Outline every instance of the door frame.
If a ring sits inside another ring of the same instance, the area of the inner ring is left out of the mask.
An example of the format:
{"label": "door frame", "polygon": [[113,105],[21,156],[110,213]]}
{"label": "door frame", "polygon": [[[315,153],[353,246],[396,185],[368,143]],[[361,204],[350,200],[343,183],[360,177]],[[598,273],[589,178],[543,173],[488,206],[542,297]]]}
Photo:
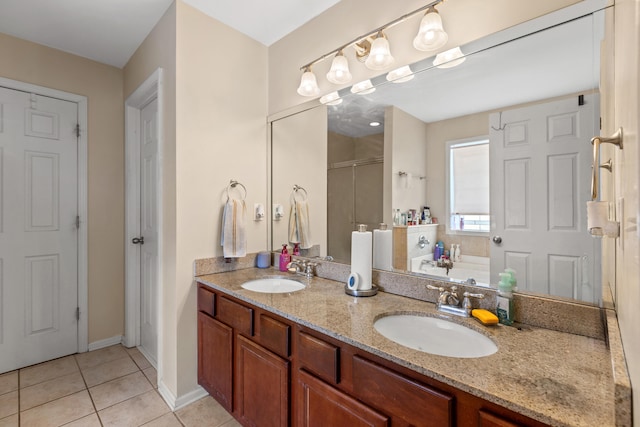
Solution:
{"label": "door frame", "polygon": [[[163,221],[162,216],[163,138],[163,68],[158,68],[125,100],[125,335],[123,339],[124,345],[128,347],[138,346],[140,342],[140,333],[141,315],[140,304],[141,300],[140,291],[140,264],[139,247],[130,244],[131,239],[140,234],[140,114],[144,106],[156,97],[158,104],[158,169],[157,202],[156,206],[159,232],[158,237],[158,259],[162,260],[163,247],[162,228]],[[158,315],[157,348],[157,372],[161,373],[162,359],[162,308],[163,292],[162,261],[157,266],[158,304],[157,311]]]}
{"label": "door frame", "polygon": [[78,184],[77,192],[78,198],[78,214],[80,218],[77,240],[78,257],[77,262],[77,302],[80,316],[77,326],[77,351],[80,353],[88,351],[88,226],[88,171],[87,167],[88,157],[88,111],[87,107],[88,103],[87,97],[41,86],[10,79],[0,77],[0,86],[15,90],[31,93],[76,103],[78,107],[78,121],[80,133],[77,140]]}

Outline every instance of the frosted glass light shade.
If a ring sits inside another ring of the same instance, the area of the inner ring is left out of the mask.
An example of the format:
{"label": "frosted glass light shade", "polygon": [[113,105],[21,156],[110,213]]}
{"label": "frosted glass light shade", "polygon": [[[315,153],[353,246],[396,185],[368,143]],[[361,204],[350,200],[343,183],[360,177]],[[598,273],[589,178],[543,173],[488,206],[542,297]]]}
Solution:
{"label": "frosted glass light shade", "polygon": [[325,95],[320,98],[320,102],[323,104],[330,105],[337,105],[343,102],[343,100],[339,95],[337,91],[335,91]]}
{"label": "frosted glass light shade", "polygon": [[451,68],[460,65],[467,59],[461,51],[460,46],[440,53],[436,55],[436,57],[433,62],[433,65],[439,68]]}
{"label": "frosted glass light shade", "polygon": [[415,76],[412,71],[408,64],[404,66],[396,69],[389,72],[386,77],[387,80],[394,83],[401,83],[406,82],[414,78]]}
{"label": "frosted glass light shade", "polygon": [[423,51],[431,51],[436,50],[445,45],[448,40],[448,34],[444,31],[441,18],[437,11],[433,8],[429,8],[421,21],[419,30],[417,36],[414,38],[413,45],[416,49]]}
{"label": "frosted glass light shade", "polygon": [[374,87],[369,79],[362,81],[353,85],[350,91],[357,94],[361,95],[365,95],[371,93],[375,91],[375,87]]}
{"label": "frosted glass light shade", "polygon": [[369,55],[365,63],[366,67],[372,70],[383,70],[391,66],[395,61],[390,51],[389,43],[384,35],[379,34],[377,38],[372,42]]}
{"label": "frosted glass light shade", "polygon": [[320,92],[315,75],[314,73],[307,69],[302,75],[300,84],[297,90],[297,93],[302,96],[317,96]]}
{"label": "frosted glass light shade", "polygon": [[326,76],[328,81],[334,84],[343,84],[348,83],[352,80],[352,76],[349,70],[347,58],[340,52],[334,57],[330,70]]}

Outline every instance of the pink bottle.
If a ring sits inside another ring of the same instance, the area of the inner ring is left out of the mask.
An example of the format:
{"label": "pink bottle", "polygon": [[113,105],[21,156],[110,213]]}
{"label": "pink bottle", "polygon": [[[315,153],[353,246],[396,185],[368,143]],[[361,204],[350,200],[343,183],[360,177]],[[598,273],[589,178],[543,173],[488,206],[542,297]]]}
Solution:
{"label": "pink bottle", "polygon": [[287,265],[291,260],[291,256],[288,251],[287,246],[287,244],[283,244],[283,248],[280,255],[279,260],[279,270],[283,272],[287,272]]}

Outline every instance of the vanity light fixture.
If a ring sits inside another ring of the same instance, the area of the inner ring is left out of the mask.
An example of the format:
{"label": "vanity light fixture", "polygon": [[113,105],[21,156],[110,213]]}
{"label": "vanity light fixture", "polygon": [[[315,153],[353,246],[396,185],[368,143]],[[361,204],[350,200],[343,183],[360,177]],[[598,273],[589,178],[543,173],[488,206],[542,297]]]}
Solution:
{"label": "vanity light fixture", "polygon": [[369,94],[375,91],[376,89],[372,84],[371,80],[368,79],[355,84],[354,84],[350,90],[353,93],[360,95],[364,95]]}
{"label": "vanity light fixture", "polygon": [[366,67],[372,70],[384,70],[391,66],[396,61],[391,54],[388,40],[381,30],[379,31],[375,39],[373,40],[368,57],[365,62]]}
{"label": "vanity light fixture", "polygon": [[333,59],[330,70],[326,76],[328,81],[335,84],[343,84],[348,83],[352,80],[352,76],[350,72],[347,59],[344,55],[342,50],[340,50]]}
{"label": "vanity light fixture", "polygon": [[444,31],[441,18],[435,7],[430,6],[421,21],[418,33],[414,39],[413,46],[417,49],[423,51],[434,51],[444,46],[448,40],[448,34]]}
{"label": "vanity light fixture", "polygon": [[[297,92],[303,96],[317,96],[320,92],[315,76],[311,70],[311,66],[328,58],[333,57],[331,67],[325,78],[331,83],[341,85],[351,82],[352,77],[347,59],[344,54],[345,49],[352,47],[355,53],[357,60],[364,63],[366,67],[372,70],[384,70],[392,66],[395,60],[390,51],[389,41],[384,33],[384,31],[404,22],[420,13],[425,13],[421,21],[418,33],[413,42],[414,48],[425,51],[431,51],[441,48],[448,40],[448,36],[442,25],[442,19],[434,7],[446,0],[431,0],[429,3],[354,39],[332,51],[319,57],[300,68],[303,73]],[[410,80],[414,76],[408,66],[393,71],[387,75],[387,80],[399,83]],[[351,87],[351,92],[362,94],[372,93],[375,89],[371,86],[362,87],[365,81]]]}
{"label": "vanity light fixture", "polygon": [[323,104],[330,105],[337,105],[343,102],[343,100],[339,95],[337,91],[335,91],[327,94],[321,97],[319,101]]}
{"label": "vanity light fixture", "polygon": [[372,127],[377,127],[381,125],[381,123],[376,121],[373,121],[368,124]]}
{"label": "vanity light fixture", "polygon": [[311,66],[306,66],[301,78],[300,84],[296,92],[302,96],[317,96],[320,92],[315,75],[311,70]]}
{"label": "vanity light fixture", "polygon": [[395,83],[401,83],[406,82],[413,79],[415,76],[409,65],[404,66],[396,69],[389,72],[386,77],[386,80]]}
{"label": "vanity light fixture", "polygon": [[460,47],[456,47],[440,53],[436,55],[436,57],[433,62],[433,65],[439,68],[451,68],[459,65],[463,63],[466,59],[465,55],[461,51]]}

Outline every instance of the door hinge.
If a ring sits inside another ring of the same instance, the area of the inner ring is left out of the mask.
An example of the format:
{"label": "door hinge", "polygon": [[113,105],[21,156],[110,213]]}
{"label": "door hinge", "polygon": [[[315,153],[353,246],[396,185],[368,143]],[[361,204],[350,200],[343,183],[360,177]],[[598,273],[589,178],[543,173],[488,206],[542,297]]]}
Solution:
{"label": "door hinge", "polygon": [[80,217],[78,214],[76,217],[75,224],[77,229],[81,228],[80,227]]}
{"label": "door hinge", "polygon": [[76,312],[76,319],[79,320],[80,320],[80,309],[81,308],[77,307]]}
{"label": "door hinge", "polygon": [[76,136],[79,138],[81,134],[80,127],[79,123],[78,125],[77,123],[75,128]]}

